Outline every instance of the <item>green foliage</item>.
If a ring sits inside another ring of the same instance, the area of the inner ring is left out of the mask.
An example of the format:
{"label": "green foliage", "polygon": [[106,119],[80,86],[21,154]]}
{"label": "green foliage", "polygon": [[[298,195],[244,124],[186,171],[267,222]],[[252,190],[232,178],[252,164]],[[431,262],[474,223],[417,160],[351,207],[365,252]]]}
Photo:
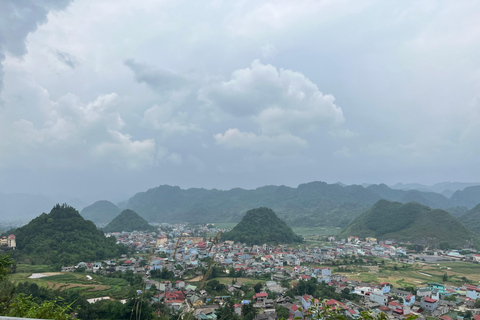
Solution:
{"label": "green foliage", "polygon": [[351,301],[359,301],[360,297],[355,294],[351,294],[349,290],[345,289],[340,293],[335,292],[335,287],[329,285],[323,282],[317,283],[317,279],[312,277],[308,280],[300,280],[297,286],[287,291],[286,294],[291,297],[298,296],[302,296],[306,294],[312,295],[314,298],[327,299],[334,299],[340,301],[344,299],[347,299]]}
{"label": "green foliage", "polygon": [[459,220],[468,228],[478,234],[480,234],[480,203],[460,217]]}
{"label": "green foliage", "polygon": [[17,248],[21,251],[23,256],[27,256],[37,263],[64,265],[74,264],[83,261],[92,261],[115,257],[122,253],[126,253],[127,249],[123,246],[117,245],[114,237],[106,238],[102,231],[98,230],[93,222],[83,219],[75,209],[65,204],[61,206],[57,204],[49,214],[44,213],[31,221],[26,226],[16,229]]}
{"label": "green foliage", "polygon": [[217,319],[222,319],[227,320],[225,319],[240,320],[239,316],[235,313],[234,304],[234,300],[230,298],[223,306],[216,310]]}
{"label": "green foliage", "polygon": [[243,242],[249,244],[249,245],[254,244],[260,245],[265,243],[276,244],[283,244],[301,242],[302,238],[294,234],[292,230],[285,222],[278,218],[272,210],[268,208],[263,207],[260,208],[249,210],[240,222],[229,232],[223,234],[222,239],[227,240],[233,240],[237,242]]}
{"label": "green foliage", "polygon": [[6,279],[8,274],[9,273],[10,273],[14,264],[14,261],[11,257],[10,259],[10,255],[0,255],[0,282]]}
{"label": "green foliage", "polygon": [[175,275],[174,272],[170,271],[166,268],[165,267],[161,269],[150,270],[150,273],[151,277],[155,278],[159,278],[165,280],[169,280],[173,281],[175,279]]}
{"label": "green foliage", "polygon": [[277,314],[277,318],[280,319],[288,319],[289,317],[289,310],[285,307],[278,305],[277,304],[275,310]]}
{"label": "green foliage", "polygon": [[116,205],[110,202],[105,200],[101,200],[96,202],[93,204],[84,208],[80,213],[86,220],[90,220],[97,224],[106,224],[113,220],[121,211]]}
{"label": "green foliage", "polygon": [[120,232],[124,231],[129,232],[138,231],[153,232],[157,232],[158,230],[141,217],[133,210],[127,209],[123,211],[108,224],[103,230],[105,232]]}
{"label": "green foliage", "polygon": [[440,243],[448,241],[449,246],[460,248],[471,240],[476,245],[480,244],[480,237],[466,228],[454,217],[447,212],[442,210],[430,208],[415,202],[404,204],[397,202],[391,202],[384,200],[380,200],[369,210],[362,214],[348,225],[338,236],[343,237],[354,235],[361,237],[375,237],[381,239],[396,239],[402,241],[409,241],[434,246]]}
{"label": "green foliage", "polygon": [[253,303],[249,303],[247,304],[243,304],[241,310],[242,320],[254,320],[258,312],[258,311],[253,305]]}
{"label": "green foliage", "polygon": [[10,301],[7,311],[4,315],[7,316],[23,318],[68,320],[75,319],[70,315],[73,311],[71,305],[63,305],[56,302],[58,301],[45,301],[40,304],[36,303],[31,296],[27,296],[20,294]]}

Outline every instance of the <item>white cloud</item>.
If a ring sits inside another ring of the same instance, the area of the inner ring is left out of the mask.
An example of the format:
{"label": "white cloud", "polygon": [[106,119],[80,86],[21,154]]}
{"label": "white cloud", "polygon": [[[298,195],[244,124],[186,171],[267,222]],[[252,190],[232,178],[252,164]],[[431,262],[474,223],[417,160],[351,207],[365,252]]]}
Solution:
{"label": "white cloud", "polygon": [[176,134],[180,134],[184,135],[193,131],[200,131],[200,129],[194,124],[188,121],[190,116],[188,112],[176,110],[176,107],[170,103],[159,105],[155,105],[144,112],[143,123],[154,130],[160,131],[165,136]]}
{"label": "white cloud", "polygon": [[255,59],[249,68],[236,70],[232,74],[230,80],[216,84],[200,92],[200,98],[215,104],[223,110],[235,116],[250,116],[259,126],[262,132],[269,134],[298,133],[315,131],[322,127],[329,127],[341,125],[344,121],[342,109],[334,104],[335,98],[331,95],[324,95],[315,84],[301,73],[289,70],[279,69],[269,64],[263,64]]}
{"label": "white cloud", "polygon": [[108,162],[113,164],[121,168],[136,169],[142,169],[145,165],[149,166],[154,163],[155,145],[154,139],[137,140],[133,140],[131,136],[127,134],[123,134],[117,131],[109,131],[112,140],[107,142],[102,142],[93,148],[92,153],[99,158],[108,158]]}
{"label": "white cloud", "polygon": [[219,133],[214,136],[216,143],[227,148],[236,148],[253,151],[253,152],[280,155],[286,155],[298,152],[308,147],[308,143],[306,141],[296,136],[289,134],[283,134],[275,136],[260,135],[250,132],[242,132],[236,128],[232,129],[228,129],[224,134]]}

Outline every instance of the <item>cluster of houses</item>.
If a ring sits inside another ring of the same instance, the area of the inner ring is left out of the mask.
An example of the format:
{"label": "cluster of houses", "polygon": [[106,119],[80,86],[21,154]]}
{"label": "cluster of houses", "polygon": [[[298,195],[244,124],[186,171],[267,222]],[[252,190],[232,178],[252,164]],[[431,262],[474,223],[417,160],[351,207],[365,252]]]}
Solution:
{"label": "cluster of houses", "polygon": [[[152,253],[148,260],[127,257],[117,260],[87,263],[82,262],[76,266],[64,267],[61,271],[73,271],[79,267],[91,272],[114,272],[131,270],[135,273],[143,275],[149,290],[154,285],[158,292],[153,298],[153,303],[161,301],[173,310],[180,311],[185,310],[192,311],[197,319],[216,319],[216,309],[220,308],[231,296],[242,302],[234,305],[235,312],[240,314],[243,304],[252,304],[260,311],[256,319],[277,319],[276,307],[283,306],[289,311],[289,318],[308,318],[307,308],[320,306],[325,301],[319,301],[308,295],[291,298],[284,293],[297,281],[315,279],[318,283],[323,282],[334,288],[335,292],[342,293],[346,289],[360,297],[354,301],[338,301],[331,299],[326,302],[331,308],[343,313],[347,318],[356,319],[360,317],[360,310],[368,309],[374,312],[383,312],[391,319],[403,319],[410,315],[416,315],[421,319],[431,316],[451,320],[445,314],[453,310],[471,310],[476,320],[480,320],[480,310],[475,309],[475,302],[480,296],[480,287],[467,284],[461,287],[455,288],[436,283],[430,283],[413,291],[398,290],[388,283],[373,284],[362,283],[339,274],[333,274],[329,265],[350,256],[365,260],[368,256],[400,260],[406,263],[414,263],[413,258],[408,256],[406,248],[387,241],[380,243],[374,238],[361,239],[352,236],[337,242],[334,237],[328,237],[329,243],[322,248],[258,245],[248,246],[230,241],[217,242],[205,236],[206,232],[212,233],[217,231],[207,227],[195,229],[186,225],[175,225],[159,229],[159,234],[137,232],[107,234],[116,237],[118,243],[123,243],[140,251]],[[245,293],[243,283],[235,282],[226,285],[227,296],[211,296],[207,291],[196,286],[203,278],[202,268],[207,268],[211,259],[228,274],[235,273],[232,279],[258,277],[268,279],[259,293],[249,300],[241,300]],[[175,281],[156,281],[149,276],[152,271],[165,269],[174,274]],[[379,266],[365,266],[374,270]]]}

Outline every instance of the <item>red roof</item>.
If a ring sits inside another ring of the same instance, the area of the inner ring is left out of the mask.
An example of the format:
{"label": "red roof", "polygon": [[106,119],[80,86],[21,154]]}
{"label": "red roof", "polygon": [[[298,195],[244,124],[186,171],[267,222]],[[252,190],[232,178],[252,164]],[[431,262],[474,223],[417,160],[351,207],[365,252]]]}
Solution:
{"label": "red roof", "polygon": [[301,275],[301,278],[304,279],[309,279],[312,277],[305,275]]}
{"label": "red roof", "polygon": [[480,315],[475,315],[473,318],[473,320],[480,320]]}
{"label": "red roof", "polygon": [[294,312],[298,310],[300,308],[296,305],[292,305],[290,308],[290,310],[294,311]]}
{"label": "red roof", "polygon": [[414,298],[414,295],[408,295],[407,297],[406,295],[406,300],[410,300],[413,296]]}
{"label": "red roof", "polygon": [[403,309],[401,309],[397,308],[392,311],[399,314],[403,314]]}
{"label": "red roof", "polygon": [[446,315],[442,315],[444,316],[439,317],[439,319],[446,320],[454,320],[452,318]]}
{"label": "red roof", "polygon": [[268,294],[266,293],[258,293],[253,297],[256,298],[262,298],[262,297],[264,298],[268,297]]}
{"label": "red roof", "polygon": [[399,306],[399,303],[392,301],[388,303],[390,304],[388,305],[393,306]]}
{"label": "red roof", "polygon": [[307,295],[305,295],[301,298],[303,298],[303,300],[307,301],[311,301],[309,300],[313,299],[313,297],[309,295],[305,294]]}
{"label": "red roof", "polygon": [[427,297],[426,298],[425,296],[424,301],[428,303],[433,303],[437,302],[437,300]]}

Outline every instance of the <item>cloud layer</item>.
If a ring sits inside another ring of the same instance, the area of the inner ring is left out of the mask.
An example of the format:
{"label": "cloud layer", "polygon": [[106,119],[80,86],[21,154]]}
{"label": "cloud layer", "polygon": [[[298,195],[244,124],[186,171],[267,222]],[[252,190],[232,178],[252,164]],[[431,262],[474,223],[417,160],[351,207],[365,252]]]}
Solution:
{"label": "cloud layer", "polygon": [[[244,1],[236,3],[220,1],[192,2],[78,0],[72,1],[7,1],[0,2],[0,182],[0,192],[26,191],[40,193],[103,194],[107,197],[122,191],[127,194],[165,183],[178,185],[226,188],[238,186],[251,187],[273,183],[292,185],[311,180],[352,183],[371,182],[399,182],[480,181],[477,159],[480,155],[479,113],[480,63],[480,5],[475,1],[449,2],[319,1]],[[64,186],[63,176],[78,183]]]}

